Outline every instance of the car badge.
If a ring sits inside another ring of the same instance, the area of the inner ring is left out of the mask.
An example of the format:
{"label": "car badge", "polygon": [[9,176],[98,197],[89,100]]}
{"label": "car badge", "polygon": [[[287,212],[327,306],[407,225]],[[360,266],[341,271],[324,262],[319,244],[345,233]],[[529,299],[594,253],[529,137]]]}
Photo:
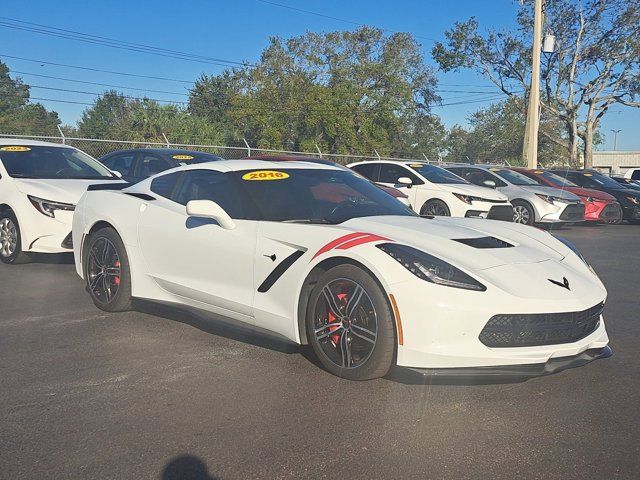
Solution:
{"label": "car badge", "polygon": [[565,277],[563,277],[562,282],[551,279],[548,279],[548,281],[555,285],[565,288],[568,290],[572,290],[570,289],[570,285],[568,279]]}

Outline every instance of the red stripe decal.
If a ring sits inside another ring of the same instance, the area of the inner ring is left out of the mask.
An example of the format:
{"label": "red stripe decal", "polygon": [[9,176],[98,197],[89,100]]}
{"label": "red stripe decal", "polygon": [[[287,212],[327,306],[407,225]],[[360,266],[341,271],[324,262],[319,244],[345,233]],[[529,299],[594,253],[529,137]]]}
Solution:
{"label": "red stripe decal", "polygon": [[361,232],[353,233],[338,238],[328,243],[321,248],[316,253],[313,258],[315,258],[320,255],[344,243],[357,238],[368,236],[369,234]]}
{"label": "red stripe decal", "polygon": [[383,240],[390,240],[386,238],[376,235],[371,234],[364,237],[355,239],[341,244],[336,248],[344,250],[363,244]]}

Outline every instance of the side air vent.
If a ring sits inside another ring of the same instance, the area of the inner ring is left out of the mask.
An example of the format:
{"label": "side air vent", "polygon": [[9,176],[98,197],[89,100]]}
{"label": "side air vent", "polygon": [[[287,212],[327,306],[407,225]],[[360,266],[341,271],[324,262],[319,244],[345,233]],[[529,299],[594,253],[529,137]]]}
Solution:
{"label": "side air vent", "polygon": [[479,237],[477,238],[455,239],[453,240],[475,248],[482,249],[509,248],[515,246],[500,239],[493,237]]}
{"label": "side air vent", "polygon": [[151,201],[156,199],[152,196],[145,193],[127,192],[123,192],[124,194],[138,198],[144,200]]}

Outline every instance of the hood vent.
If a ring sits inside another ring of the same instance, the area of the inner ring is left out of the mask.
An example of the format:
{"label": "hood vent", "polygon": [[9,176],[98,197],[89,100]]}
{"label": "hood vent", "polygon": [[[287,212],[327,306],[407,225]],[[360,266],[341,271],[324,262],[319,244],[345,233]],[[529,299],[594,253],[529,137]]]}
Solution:
{"label": "hood vent", "polygon": [[513,247],[513,245],[503,240],[493,237],[481,237],[477,238],[455,239],[453,240],[475,248],[482,249],[507,248]]}

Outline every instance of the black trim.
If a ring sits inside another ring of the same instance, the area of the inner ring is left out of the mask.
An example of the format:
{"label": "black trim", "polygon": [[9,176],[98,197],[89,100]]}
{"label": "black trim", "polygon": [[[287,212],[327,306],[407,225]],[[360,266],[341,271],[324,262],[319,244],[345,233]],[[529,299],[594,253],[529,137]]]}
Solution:
{"label": "black trim", "polygon": [[304,251],[298,250],[293,253],[287,257],[274,268],[274,269],[266,278],[258,288],[257,291],[261,293],[267,292],[275,283],[286,271],[290,267],[306,252]]}
{"label": "black trim", "polygon": [[414,368],[408,367],[408,369],[425,375],[429,375],[447,377],[496,377],[500,376],[515,377],[535,377],[553,374],[568,369],[582,366],[595,360],[607,358],[613,355],[613,350],[608,346],[596,349],[589,349],[575,356],[559,357],[550,359],[546,363],[493,366],[427,369],[429,368]]}
{"label": "black trim", "polygon": [[61,245],[62,248],[71,249],[73,248],[72,233],[71,231],[64,239]]}
{"label": "black trim", "polygon": [[474,248],[481,249],[509,248],[515,246],[505,241],[494,237],[483,237],[460,239],[452,239],[455,241],[469,246]]}
{"label": "black trim", "polygon": [[124,194],[138,198],[144,200],[151,201],[156,199],[152,196],[145,193],[128,192],[124,192]]}
{"label": "black trim", "polygon": [[87,191],[113,190],[121,190],[128,187],[132,185],[132,184],[124,182],[122,183],[109,183],[93,184],[88,186]]}

